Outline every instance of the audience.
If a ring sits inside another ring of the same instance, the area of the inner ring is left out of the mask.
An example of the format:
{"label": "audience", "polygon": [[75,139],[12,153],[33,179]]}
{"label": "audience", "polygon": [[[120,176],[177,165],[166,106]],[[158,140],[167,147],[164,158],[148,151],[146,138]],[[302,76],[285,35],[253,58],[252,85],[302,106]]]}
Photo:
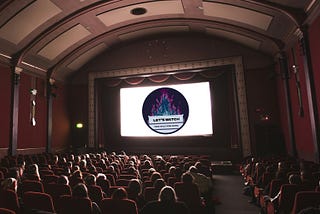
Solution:
{"label": "audience", "polygon": [[[1,183],[1,192],[5,189],[10,189],[16,192],[18,187],[23,180],[29,179],[41,181],[41,173],[51,171],[57,176],[56,183],[70,186],[72,190],[72,197],[80,197],[89,198],[93,201],[94,213],[100,213],[99,202],[91,195],[91,189],[101,189],[102,195],[101,199],[110,196],[114,199],[130,199],[135,201],[140,213],[150,213],[154,214],[159,213],[190,213],[190,210],[186,204],[177,199],[174,185],[168,183],[163,179],[166,177],[176,178],[177,182],[181,181],[195,185],[199,189],[200,196],[204,198],[205,205],[213,212],[214,208],[211,203],[213,186],[212,177],[207,167],[207,162],[195,158],[173,155],[175,156],[164,156],[156,155],[152,156],[144,155],[139,156],[135,155],[128,155],[124,152],[117,154],[114,152],[110,154],[103,152],[98,153],[77,154],[35,155],[18,156],[15,160],[4,158],[1,161],[1,167],[8,169],[3,171],[4,179]],[[250,177],[254,185],[260,186],[263,172],[272,172],[273,178],[283,179],[284,183],[288,182],[287,176],[289,176],[289,183],[300,184],[304,186],[309,186],[314,189],[319,184],[319,180],[314,180],[312,173],[320,169],[319,166],[303,161],[300,162],[293,159],[273,159],[265,161],[250,157],[242,164],[241,170],[246,183]],[[130,175],[136,178],[130,180],[128,186],[117,189],[111,194],[112,185],[109,179],[113,178],[115,180]],[[158,200],[146,202],[143,193],[146,182],[149,182],[148,188],[154,187]],[[270,187],[270,182],[263,187],[261,194],[265,191],[267,193]],[[280,196],[280,191],[277,196],[272,199],[274,200]],[[273,173],[277,168],[276,177]]]}

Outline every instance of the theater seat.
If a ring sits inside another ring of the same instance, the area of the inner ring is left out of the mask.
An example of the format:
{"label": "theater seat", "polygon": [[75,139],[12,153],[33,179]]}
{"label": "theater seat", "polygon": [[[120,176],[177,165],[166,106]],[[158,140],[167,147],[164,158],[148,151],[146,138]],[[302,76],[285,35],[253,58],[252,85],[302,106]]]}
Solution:
{"label": "theater seat", "polygon": [[28,211],[34,210],[41,211],[53,212],[54,213],[55,211],[52,198],[49,194],[45,193],[28,191],[30,192],[24,192],[23,197],[24,209],[26,209]]}
{"label": "theater seat", "polygon": [[54,175],[46,175],[42,176],[42,182],[45,183],[56,183],[59,177],[60,176]]}
{"label": "theater seat", "polygon": [[[111,197],[111,196],[115,190],[116,190],[122,187],[123,186],[110,186],[107,194],[107,197]],[[126,189],[127,191],[127,187],[123,187]]]}
{"label": "theater seat", "polygon": [[201,212],[203,207],[202,207],[200,195],[199,190],[197,185],[193,183],[190,183],[176,182],[174,188],[175,190],[179,201],[185,202],[190,209],[192,213],[196,213]]}
{"label": "theater seat", "polygon": [[54,203],[55,208],[60,196],[67,195],[71,196],[71,189],[69,185],[58,184],[52,183],[54,184],[45,184],[44,186],[45,192],[49,194],[52,198]]}
{"label": "theater seat", "polygon": [[[269,196],[271,198],[275,197],[278,193],[282,185],[283,183],[284,185],[284,181],[279,179],[272,179],[270,183],[270,185],[269,192],[267,196]],[[266,208],[267,206],[267,204],[264,199],[264,195],[260,195],[260,203],[259,203],[262,208]]]}
{"label": "theater seat", "polygon": [[0,214],[16,214],[16,212],[12,210],[5,208],[0,208]]}
{"label": "theater seat", "polygon": [[69,196],[61,196],[59,199],[57,209],[58,213],[61,214],[79,213],[84,214],[91,214],[92,212],[92,203],[90,199],[88,198],[80,198]]}
{"label": "theater seat", "polygon": [[92,201],[98,203],[96,204],[100,204],[100,203],[103,198],[103,193],[101,187],[96,185],[88,185],[87,187],[89,196]]}
{"label": "theater seat", "polygon": [[130,181],[131,180],[125,179],[117,179],[116,182],[117,187],[118,186],[127,187]]}
{"label": "theater seat", "polygon": [[113,174],[105,173],[107,174],[105,174],[108,180],[109,180],[111,185],[114,186],[116,185],[115,178]]}
{"label": "theater seat", "polygon": [[299,191],[295,196],[294,203],[292,211],[292,214],[296,214],[300,212],[301,210],[306,208],[313,207],[319,208],[320,202],[320,192],[310,191]]}
{"label": "theater seat", "polygon": [[20,191],[22,195],[23,194],[28,191],[39,192],[44,192],[43,184],[39,181],[30,180],[26,180],[21,183],[19,191]]}
{"label": "theater seat", "polygon": [[292,209],[294,203],[295,195],[300,189],[301,188],[297,185],[293,184],[283,184],[281,187],[280,192],[281,190],[281,194],[279,198],[279,212],[282,213],[290,213],[290,212]]}
{"label": "theater seat", "polygon": [[138,210],[135,201],[128,199],[117,200],[117,199],[106,198],[101,201],[100,206],[102,213],[103,214],[138,214]]}
{"label": "theater seat", "polygon": [[17,213],[18,213],[20,209],[20,205],[18,199],[17,193],[11,190],[1,190],[0,195],[1,200],[0,201],[0,207],[9,209]]}
{"label": "theater seat", "polygon": [[160,190],[155,189],[157,188],[151,187],[146,187],[144,190],[143,196],[144,194],[144,198],[147,202],[150,201],[157,200],[158,198],[159,192]]}

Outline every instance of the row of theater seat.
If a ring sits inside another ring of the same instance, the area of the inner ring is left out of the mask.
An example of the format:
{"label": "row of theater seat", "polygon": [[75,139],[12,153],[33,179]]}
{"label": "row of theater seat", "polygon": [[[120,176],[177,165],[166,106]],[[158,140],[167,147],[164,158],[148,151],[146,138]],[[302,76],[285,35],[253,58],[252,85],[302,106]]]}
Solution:
{"label": "row of theater seat", "polygon": [[[250,186],[254,188],[251,196],[256,204],[261,207],[261,211],[268,214],[281,213],[296,214],[302,212],[306,209],[317,209],[320,213],[320,167],[318,163],[306,162],[299,163],[298,160],[292,159],[274,159],[266,159],[250,160],[240,167],[240,171],[244,177],[245,183],[248,186],[244,189],[249,189]],[[299,179],[298,184],[288,183],[290,176],[294,176]],[[276,166],[278,174],[269,169],[274,166]],[[305,172],[304,170],[308,171],[308,177],[303,177]],[[285,176],[284,177],[280,176],[283,171]],[[280,165],[286,165],[284,167]]]}
{"label": "row of theater seat", "polygon": [[[90,194],[90,198],[86,200],[72,197],[72,187],[77,183],[85,183],[82,179],[72,181],[70,178],[70,185],[57,184],[56,182],[59,175],[63,174],[63,170],[58,167],[47,169],[42,166],[40,172],[42,180],[38,181],[36,177],[28,176],[28,179],[23,181],[19,185],[18,192],[21,197],[23,204],[23,211],[29,211],[34,209],[48,212],[69,213],[91,213],[92,209],[92,201],[97,202],[103,213],[112,213],[112,209],[117,211],[114,213],[138,213],[138,209],[135,201],[132,206],[132,200],[128,199],[121,201],[117,201],[110,199],[110,197],[114,191],[120,187],[127,187],[130,180],[137,177],[126,172],[127,168],[122,168],[120,173],[116,178],[113,174],[104,173],[107,177],[109,183],[101,186],[108,186],[104,195],[99,194],[103,188],[97,185],[97,193]],[[179,200],[185,201],[191,208],[202,208],[199,192],[196,186],[188,187],[176,178],[170,176],[167,170],[160,170],[163,178],[176,190]],[[9,191],[2,191],[1,194],[0,207],[9,208],[17,213],[21,213],[20,203],[18,199],[18,194],[13,191],[7,190]],[[150,174],[148,174],[147,169],[140,169],[140,171],[143,183],[143,195],[146,201],[156,200],[158,198],[159,190],[155,189],[150,181]],[[3,166],[2,168],[0,178],[0,179],[4,179],[6,171]],[[193,159],[193,163],[199,159],[203,159],[208,163],[207,157],[197,157]],[[89,192],[94,192],[94,186]]]}

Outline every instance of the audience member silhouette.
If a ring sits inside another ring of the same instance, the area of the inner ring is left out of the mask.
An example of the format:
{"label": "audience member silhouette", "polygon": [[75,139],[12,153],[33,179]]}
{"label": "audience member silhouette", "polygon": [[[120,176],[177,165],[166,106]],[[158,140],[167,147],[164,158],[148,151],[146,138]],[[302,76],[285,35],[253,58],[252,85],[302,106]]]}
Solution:
{"label": "audience member silhouette", "polygon": [[160,191],[158,201],[153,201],[149,202],[145,205],[141,211],[141,214],[186,214],[190,213],[185,203],[177,201],[177,199],[175,191],[172,187],[168,186],[164,186]]}

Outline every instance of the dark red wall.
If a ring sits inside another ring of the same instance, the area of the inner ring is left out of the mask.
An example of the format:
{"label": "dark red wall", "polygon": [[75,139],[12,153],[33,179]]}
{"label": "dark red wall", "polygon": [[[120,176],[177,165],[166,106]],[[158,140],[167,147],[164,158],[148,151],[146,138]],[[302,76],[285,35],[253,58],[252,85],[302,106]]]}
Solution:
{"label": "dark red wall", "polygon": [[[70,94],[69,102],[70,112],[70,118],[72,142],[73,147],[84,147],[84,145],[87,145],[88,139],[88,86],[86,85],[74,85],[70,88],[69,92]],[[75,126],[77,122],[82,122],[84,126],[82,129],[76,129]]]}
{"label": "dark red wall", "polygon": [[[44,152],[45,150],[47,139],[47,108],[46,85],[45,79],[33,76],[22,71],[20,78],[19,93],[18,133],[17,150],[17,154],[26,153],[35,153]],[[70,142],[71,129],[70,128],[70,116],[68,110],[68,89],[64,85],[60,84],[55,92],[57,96],[53,101],[53,118],[52,151],[59,151],[68,147]],[[1,101],[0,110],[0,156],[7,155],[7,150],[3,148],[9,148],[10,134],[11,96],[11,70],[9,66],[1,65],[0,68],[0,97]],[[37,90],[36,100],[36,111],[35,115],[36,119],[36,126],[32,126],[30,119],[31,111],[31,96],[30,89],[34,87],[34,83]]]}
{"label": "dark red wall", "polygon": [[9,144],[10,128],[10,123],[11,103],[11,75],[10,68],[6,66],[2,65],[0,65],[0,103],[1,101],[0,108],[0,148],[7,148]]}
{"label": "dark red wall", "polygon": [[18,143],[17,148],[19,149],[45,147],[46,145],[47,119],[46,115],[47,109],[46,105],[45,88],[45,80],[37,78],[36,83],[37,81],[36,87],[37,91],[36,100],[36,126],[32,126],[30,119],[30,113],[31,109],[30,96],[31,98],[30,90],[32,87],[32,77],[29,75],[22,72],[20,80],[19,100],[18,131]]}
{"label": "dark red wall", "polygon": [[68,91],[68,86],[66,86],[62,84],[57,84],[57,88],[52,90],[55,95],[57,96],[53,97],[52,116],[53,114],[52,123],[52,148],[55,150],[63,150],[68,148],[70,144],[71,136],[70,137],[71,129],[71,123],[69,115],[70,113],[68,107],[68,98],[69,100]]}
{"label": "dark red wall", "polygon": [[[278,104],[278,100],[276,96],[277,92],[277,80],[278,76],[275,75],[274,66],[269,66],[271,67],[266,68],[247,70],[245,74],[246,78],[246,82],[249,119],[250,128],[252,143],[252,148],[253,154],[256,154],[260,156],[265,155],[270,155],[270,153],[274,153],[281,150],[284,145],[281,136],[279,140],[280,126],[280,122]],[[268,120],[264,120],[263,115],[268,115]]]}
{"label": "dark red wall", "polygon": [[275,71],[278,77],[277,80],[277,89],[278,93],[277,95],[279,107],[281,129],[283,136],[284,142],[285,140],[286,150],[287,150],[289,154],[293,154],[293,149],[291,143],[290,145],[289,131],[287,110],[286,105],[287,105],[286,100],[286,98],[285,89],[283,76],[280,73],[280,68],[279,64],[276,64]]}
{"label": "dark red wall", "polygon": [[[310,50],[312,58],[311,58],[313,66],[312,67],[313,71],[314,79],[316,90],[317,97],[320,97],[320,38],[319,39],[320,31],[320,15],[313,23],[310,27],[309,30],[309,34]],[[320,107],[320,98],[318,100],[317,98],[317,102],[318,110]],[[320,118],[320,113],[319,116]]]}
{"label": "dark red wall", "polygon": [[[290,84],[291,99],[292,103],[291,102],[292,109],[294,128],[294,132],[296,144],[298,155],[301,158],[309,160],[313,160],[314,156],[313,157],[314,148],[312,138],[312,134],[310,120],[308,104],[305,73],[304,68],[304,64],[303,57],[301,53],[299,48],[299,44],[297,44],[293,47],[296,58],[296,63],[299,69],[298,74],[300,79],[302,99],[303,106],[304,112],[304,116],[302,117],[298,115],[299,109],[299,101],[297,91],[296,82],[293,73],[291,73]],[[293,55],[291,52],[288,52],[288,56],[289,68],[290,72],[293,72],[292,66],[294,64]]]}
{"label": "dark red wall", "polygon": [[[294,138],[298,157],[307,160],[317,161],[320,157],[316,157],[316,148],[312,138],[312,131],[309,113],[309,106],[307,92],[306,77],[304,67],[304,60],[301,45],[298,40],[290,47],[288,47],[286,53],[288,60],[288,68],[290,75],[289,83],[291,104],[292,108],[292,114],[294,133]],[[320,59],[320,42],[319,38],[320,32],[320,17],[318,17],[311,25],[309,29],[309,36],[312,65],[312,70],[314,77],[316,92],[318,98],[320,95],[320,69],[319,65]],[[288,124],[285,102],[284,88],[283,81],[278,80],[279,95],[278,93],[280,107],[282,128],[287,147],[288,152],[293,155],[291,146],[289,139]],[[302,117],[298,115],[299,109],[299,101],[297,91],[296,82],[292,66],[295,64],[298,68],[298,74],[300,79],[302,99],[304,114]],[[318,110],[320,106],[320,99],[317,99]],[[294,60],[294,55],[295,57],[295,63]]]}

